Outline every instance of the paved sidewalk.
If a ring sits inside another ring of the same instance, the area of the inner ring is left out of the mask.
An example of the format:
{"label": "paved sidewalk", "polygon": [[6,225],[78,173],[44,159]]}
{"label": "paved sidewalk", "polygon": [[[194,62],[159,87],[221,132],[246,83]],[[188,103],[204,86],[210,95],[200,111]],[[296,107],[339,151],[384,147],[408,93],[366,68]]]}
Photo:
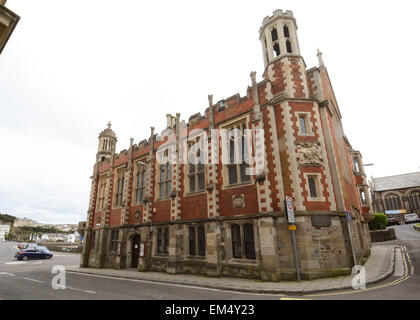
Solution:
{"label": "paved sidewalk", "polygon": [[[233,291],[255,293],[278,294],[305,294],[342,289],[347,289],[352,288],[352,280],[354,275],[297,282],[288,281],[274,282],[263,282],[260,280],[255,280],[225,277],[215,278],[197,275],[181,274],[174,275],[160,272],[141,272],[134,270],[122,270],[90,268],[76,268],[68,268],[67,271],[90,274],[131,279],[144,280],[154,282],[176,284],[210,288]],[[373,245],[371,249],[371,255],[364,266],[366,269],[366,284],[371,284],[376,283],[386,278],[394,273],[395,257],[394,246]]]}

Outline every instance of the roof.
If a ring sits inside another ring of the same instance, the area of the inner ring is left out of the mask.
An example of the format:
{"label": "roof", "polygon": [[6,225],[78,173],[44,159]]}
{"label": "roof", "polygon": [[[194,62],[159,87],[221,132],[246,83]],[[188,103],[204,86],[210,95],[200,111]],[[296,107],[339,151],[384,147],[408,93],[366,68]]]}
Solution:
{"label": "roof", "polygon": [[405,174],[378,178],[373,178],[374,186],[374,191],[381,191],[399,189],[415,187],[420,187],[420,172],[416,172],[412,173]]}

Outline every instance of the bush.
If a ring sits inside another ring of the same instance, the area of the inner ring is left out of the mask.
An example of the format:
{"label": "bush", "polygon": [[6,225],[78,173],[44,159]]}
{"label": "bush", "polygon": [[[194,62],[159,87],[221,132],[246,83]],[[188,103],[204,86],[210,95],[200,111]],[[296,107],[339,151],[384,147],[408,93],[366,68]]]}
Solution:
{"label": "bush", "polygon": [[373,220],[369,223],[369,229],[372,230],[381,230],[386,229],[387,225],[387,218],[386,214],[382,213],[375,213]]}

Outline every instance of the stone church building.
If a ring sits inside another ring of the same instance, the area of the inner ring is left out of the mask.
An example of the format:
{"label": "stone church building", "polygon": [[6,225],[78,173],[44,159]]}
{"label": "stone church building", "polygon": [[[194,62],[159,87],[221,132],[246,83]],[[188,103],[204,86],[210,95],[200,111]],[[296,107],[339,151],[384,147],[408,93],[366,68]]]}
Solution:
{"label": "stone church building", "polygon": [[[276,281],[297,278],[289,225],[285,212],[285,196],[293,197],[298,258],[302,279],[348,274],[354,264],[354,256],[359,264],[370,254],[370,237],[367,223],[371,216],[371,201],[360,152],[353,149],[343,130],[340,111],[322,56],[318,51],[319,66],[308,70],[299,49],[296,21],[291,11],[275,10],[272,16],[264,18],[259,32],[265,68],[261,81],[257,82],[253,71],[246,96],[235,95],[215,103],[209,94],[209,104],[203,115],[197,113],[182,122],[179,114],[167,116],[165,129],[158,135],[152,126],[150,137],[138,143],[131,139],[128,149],[116,153],[117,136],[109,124],[101,133],[93,172],[89,206],[80,267],[113,268],[134,268],[140,271],[158,271],[172,273],[191,273],[212,276],[234,276]],[[345,212],[351,213],[352,219],[348,228]]]}

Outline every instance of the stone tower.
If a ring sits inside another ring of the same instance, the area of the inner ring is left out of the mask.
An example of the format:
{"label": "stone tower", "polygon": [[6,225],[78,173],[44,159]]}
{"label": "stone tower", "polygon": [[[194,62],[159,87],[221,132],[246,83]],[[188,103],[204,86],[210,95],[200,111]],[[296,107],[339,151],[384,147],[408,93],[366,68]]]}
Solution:
{"label": "stone tower", "polygon": [[285,13],[281,10],[275,10],[272,16],[265,17],[259,32],[262,45],[265,71],[263,76],[272,82],[272,88],[271,92],[274,96],[279,95],[283,98],[308,98],[308,89],[306,81],[306,66],[301,55],[297,34],[297,24],[292,12],[288,9]]}
{"label": "stone tower", "polygon": [[117,137],[115,133],[111,128],[111,122],[109,122],[106,129],[105,129],[101,132],[99,136],[99,140],[97,154],[96,158],[97,162],[106,160],[107,159],[111,158],[116,147]]}

